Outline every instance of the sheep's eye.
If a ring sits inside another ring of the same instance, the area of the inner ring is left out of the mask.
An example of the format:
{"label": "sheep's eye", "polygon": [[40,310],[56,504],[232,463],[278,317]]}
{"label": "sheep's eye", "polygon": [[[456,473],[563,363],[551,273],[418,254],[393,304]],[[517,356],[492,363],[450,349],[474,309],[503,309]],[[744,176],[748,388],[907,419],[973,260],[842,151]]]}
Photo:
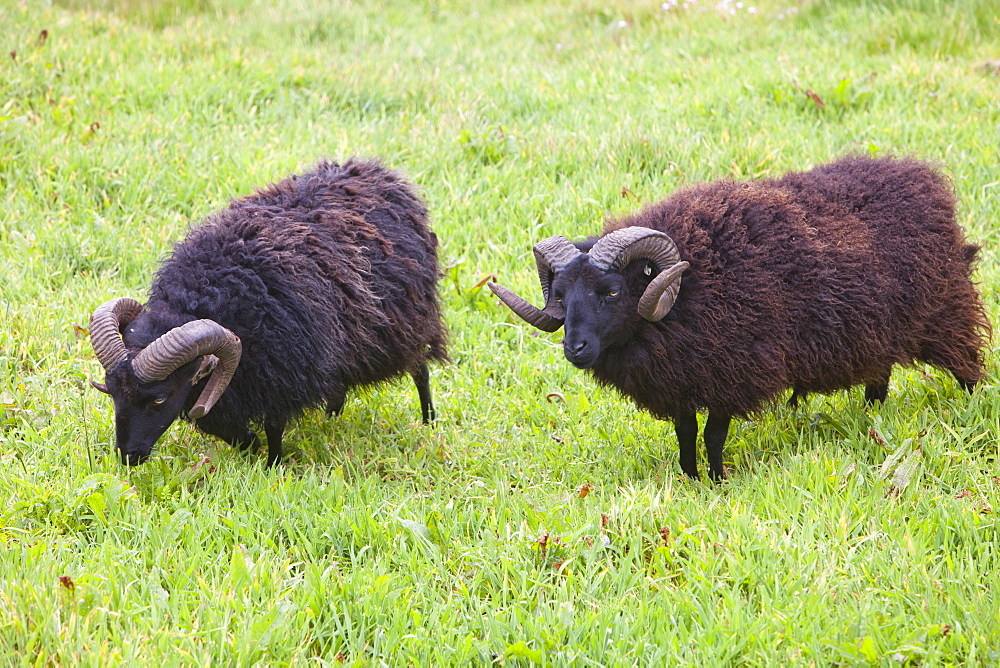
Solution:
{"label": "sheep's eye", "polygon": [[619,291],[618,290],[615,290],[607,292],[607,297],[617,297],[619,293]]}
{"label": "sheep's eye", "polygon": [[159,397],[153,400],[153,404],[157,405],[161,405],[162,404],[166,401],[166,397]]}

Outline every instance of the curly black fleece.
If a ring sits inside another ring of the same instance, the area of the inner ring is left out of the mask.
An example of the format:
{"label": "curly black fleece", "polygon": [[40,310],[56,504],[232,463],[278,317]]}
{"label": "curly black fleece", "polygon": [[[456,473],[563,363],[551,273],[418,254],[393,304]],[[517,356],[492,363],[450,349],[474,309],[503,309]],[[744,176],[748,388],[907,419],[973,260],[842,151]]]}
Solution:
{"label": "curly black fleece", "polygon": [[209,318],[234,332],[242,341],[243,355],[230,385],[211,412],[197,423],[208,433],[223,434],[267,419],[282,423],[359,385],[370,385],[416,371],[430,360],[446,360],[446,336],[435,286],[439,275],[435,235],[429,230],[426,208],[409,183],[377,163],[353,159],[342,165],[321,161],[311,172],[291,177],[232,203],[191,231],[159,268],[143,313],[123,334],[127,348],[141,349],[172,328],[194,319]]}
{"label": "curly black fleece", "polygon": [[894,365],[924,362],[947,369],[968,389],[983,376],[983,349],[991,328],[971,276],[978,247],[967,243],[955,217],[955,197],[947,179],[920,160],[851,156],[809,171],[756,182],[723,181],[688,187],[634,215],[606,223],[605,232],[628,226],[642,226],[666,232],[676,242],[681,258],[689,262],[677,300],[665,320],[651,324],[633,314],[634,336],[601,354],[592,371],[598,382],[614,387],[660,418],[671,419],[703,409],[742,417],[756,412],[786,389],[794,389],[794,399],[809,392],[827,393],[862,383],[884,389]]}

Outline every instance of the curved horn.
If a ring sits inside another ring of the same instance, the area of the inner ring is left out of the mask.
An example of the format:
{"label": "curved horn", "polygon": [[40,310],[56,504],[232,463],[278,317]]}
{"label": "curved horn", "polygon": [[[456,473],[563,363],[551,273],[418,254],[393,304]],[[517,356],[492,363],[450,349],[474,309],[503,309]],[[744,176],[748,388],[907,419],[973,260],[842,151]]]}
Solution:
{"label": "curved horn", "polygon": [[491,282],[487,282],[488,287],[517,315],[531,325],[545,332],[553,332],[563,325],[563,318],[554,315],[546,310],[539,309],[529,303],[511,290],[501,285]]}
{"label": "curved horn", "polygon": [[640,299],[637,311],[644,319],[655,322],[663,318],[672,306],[679,292],[682,273],[688,268],[689,264],[680,260],[680,255],[672,239],[664,233],[644,227],[625,227],[607,234],[598,241],[590,251],[591,262],[603,268],[622,269],[635,259],[646,259],[656,265],[660,273],[650,282]]}
{"label": "curved horn", "polygon": [[690,264],[685,261],[681,261],[660,273],[647,287],[639,301],[637,311],[642,318],[652,322],[657,322],[665,316],[672,306],[677,297],[680,287],[680,277]]}
{"label": "curved horn", "polygon": [[101,392],[110,395],[111,393],[107,388],[106,384],[97,382],[92,379],[88,379],[89,383],[96,389]]}
{"label": "curved horn", "polygon": [[673,241],[664,233],[644,227],[625,227],[607,234],[597,241],[589,253],[591,261],[596,265],[605,269],[613,268],[622,269],[635,259],[646,259],[652,261],[662,271],[675,264],[681,259]]}
{"label": "curved horn", "polygon": [[538,276],[546,303],[543,309],[537,308],[506,287],[490,282],[489,287],[515,314],[533,326],[543,331],[550,332],[556,331],[564,323],[565,313],[561,305],[550,298],[551,284],[555,274],[582,252],[565,237],[557,235],[538,242],[533,248]]}
{"label": "curved horn", "polygon": [[546,309],[554,305],[549,301],[551,284],[553,275],[576,257],[581,255],[581,251],[567,239],[562,236],[558,235],[543,240],[535,244],[533,251],[536,262],[536,266],[543,292],[543,296],[546,303]]}
{"label": "curved horn", "polygon": [[240,339],[234,333],[211,320],[204,319],[189,322],[164,334],[137,355],[133,362],[133,369],[137,377],[144,382],[164,379],[180,367],[203,355],[215,355],[220,360],[208,383],[188,415],[193,419],[201,418],[210,411],[228,385],[238,365],[242,350]]}
{"label": "curved horn", "polygon": [[127,356],[127,351],[122,338],[121,329],[136,319],[142,310],[142,305],[133,298],[122,297],[106,301],[95,309],[90,319],[90,335],[92,346],[98,359],[106,371],[110,372],[123,359]]}

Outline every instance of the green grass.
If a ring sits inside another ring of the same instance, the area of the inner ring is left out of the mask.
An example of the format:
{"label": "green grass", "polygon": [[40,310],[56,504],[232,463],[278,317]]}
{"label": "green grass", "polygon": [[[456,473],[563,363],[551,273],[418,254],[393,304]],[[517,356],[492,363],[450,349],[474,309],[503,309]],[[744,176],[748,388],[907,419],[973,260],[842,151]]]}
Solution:
{"label": "green grass", "polygon": [[[854,151],[913,154],[937,161],[955,179],[962,223],[984,248],[979,279],[994,323],[1000,282],[1000,110],[995,62],[1000,54],[1000,11],[993,0],[760,1],[756,14],[660,8],[660,2],[475,3],[450,0],[403,3],[69,0],[52,4],[0,1],[0,663],[37,665],[322,663],[380,664],[713,665],[995,664],[1000,660],[999,397],[994,356],[986,382],[970,397],[935,369],[898,370],[886,405],[866,413],[859,390],[811,400],[796,412],[783,407],[734,427],[726,450],[732,481],[719,487],[680,476],[673,432],[562,360],[558,334],[537,336],[477,286],[491,273],[523,294],[537,294],[530,246],[545,235],[594,235],[603,216],[629,211],[694,180],[772,176]],[[439,423],[422,428],[413,386],[405,381],[352,395],[338,420],[311,413],[288,433],[289,462],[275,472],[180,423],[167,432],[153,461],[130,471],[112,453],[112,406],[86,383],[101,374],[83,330],[95,305],[115,295],[143,297],[156,263],[191,224],[235,197],[323,158],[354,154],[380,156],[417,182],[430,205],[446,271],[442,284],[454,363],[432,373]]]}

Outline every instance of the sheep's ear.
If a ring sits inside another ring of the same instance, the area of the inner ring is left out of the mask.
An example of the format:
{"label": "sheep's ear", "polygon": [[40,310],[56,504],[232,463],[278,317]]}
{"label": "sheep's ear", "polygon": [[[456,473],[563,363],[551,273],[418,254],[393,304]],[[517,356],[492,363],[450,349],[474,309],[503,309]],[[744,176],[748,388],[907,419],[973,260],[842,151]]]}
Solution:
{"label": "sheep's ear", "polygon": [[638,314],[645,319],[652,322],[657,322],[665,316],[672,306],[679,292],[682,274],[688,268],[689,262],[681,261],[657,275],[649,284],[640,299],[637,308]]}

